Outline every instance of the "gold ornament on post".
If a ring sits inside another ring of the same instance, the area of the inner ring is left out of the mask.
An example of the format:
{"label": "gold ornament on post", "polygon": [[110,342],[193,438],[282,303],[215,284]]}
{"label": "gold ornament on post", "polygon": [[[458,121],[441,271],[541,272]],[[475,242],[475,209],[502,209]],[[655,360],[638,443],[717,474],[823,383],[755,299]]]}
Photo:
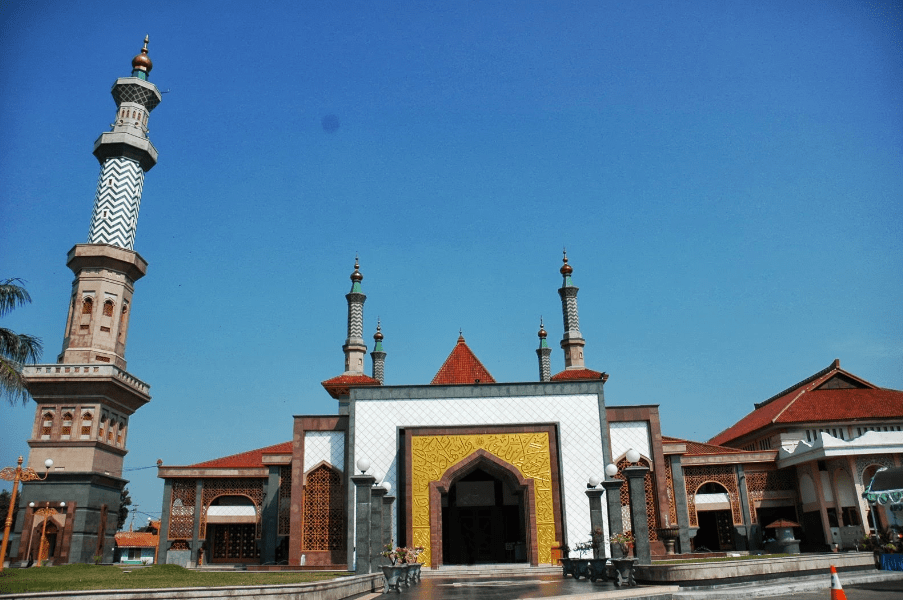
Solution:
{"label": "gold ornament on post", "polygon": [[40,477],[32,468],[22,468],[23,458],[21,455],[18,459],[16,468],[6,467],[0,470],[0,478],[5,480],[14,482],[4,529],[4,536],[0,550],[0,571],[4,570],[3,569],[16,500],[19,482],[38,481],[45,481],[54,462],[50,459],[45,460],[45,467],[46,471],[44,477]]}

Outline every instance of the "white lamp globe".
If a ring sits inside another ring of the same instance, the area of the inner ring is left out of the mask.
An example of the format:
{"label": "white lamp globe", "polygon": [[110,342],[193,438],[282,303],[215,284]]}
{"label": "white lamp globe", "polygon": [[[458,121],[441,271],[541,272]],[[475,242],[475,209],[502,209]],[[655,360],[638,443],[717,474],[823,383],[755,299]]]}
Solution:
{"label": "white lamp globe", "polygon": [[66,503],[64,502],[60,502],[60,507],[64,507],[63,508],[66,506]]}
{"label": "white lamp globe", "polygon": [[382,487],[386,489],[387,493],[387,494],[391,492],[392,488],[392,486],[390,482],[383,482],[382,485]]}
{"label": "white lamp globe", "polygon": [[361,458],[356,461],[357,468],[362,472],[360,473],[365,473],[370,467],[370,461],[365,458]]}
{"label": "white lamp globe", "polygon": [[636,449],[631,448],[626,454],[626,458],[628,462],[633,463],[638,463],[640,459],[640,454]]}
{"label": "white lamp globe", "polygon": [[35,507],[35,503],[32,501],[33,502],[29,502],[28,506],[31,508],[33,508]]}
{"label": "white lamp globe", "polygon": [[609,477],[614,477],[618,472],[618,468],[615,464],[609,463],[605,468],[605,474]]}
{"label": "white lamp globe", "polygon": [[50,469],[53,465],[54,463],[52,459],[47,459],[44,464],[46,469]]}
{"label": "white lamp globe", "polygon": [[384,475],[381,470],[377,469],[374,469],[372,473],[373,477],[375,478],[375,482],[377,485],[382,482]]}
{"label": "white lamp globe", "polygon": [[598,486],[601,482],[601,478],[595,475],[594,475],[589,478],[588,482],[590,487],[594,488]]}

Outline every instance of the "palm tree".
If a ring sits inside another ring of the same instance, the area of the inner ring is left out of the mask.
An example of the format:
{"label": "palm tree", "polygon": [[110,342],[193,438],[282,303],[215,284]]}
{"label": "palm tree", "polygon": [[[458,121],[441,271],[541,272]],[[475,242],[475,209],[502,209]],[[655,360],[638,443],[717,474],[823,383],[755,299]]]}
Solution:
{"label": "palm tree", "polygon": [[[5,397],[14,406],[19,399],[25,407],[30,396],[21,373],[22,366],[26,363],[35,363],[40,359],[42,352],[42,344],[39,338],[25,334],[18,334],[6,328],[0,328],[0,397]],[[20,284],[25,282],[16,278],[0,281],[0,317],[4,316],[15,308],[31,302],[30,294]]]}

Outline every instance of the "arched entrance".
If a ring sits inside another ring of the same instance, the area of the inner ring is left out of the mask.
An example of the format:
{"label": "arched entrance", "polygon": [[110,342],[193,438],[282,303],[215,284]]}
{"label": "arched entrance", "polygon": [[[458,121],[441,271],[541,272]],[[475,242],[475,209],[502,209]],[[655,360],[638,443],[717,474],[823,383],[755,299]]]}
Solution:
{"label": "arched entrance", "polygon": [[442,499],[443,558],[445,564],[473,564],[527,562],[523,492],[515,489],[506,478],[496,476],[482,469],[478,468],[456,480]]}
{"label": "arched entrance", "polygon": [[514,466],[483,450],[478,450],[447,471],[441,480],[430,483],[430,497],[431,513],[440,516],[438,526],[431,533],[431,546],[436,550],[434,565],[527,562],[537,565],[537,544],[533,497],[533,481],[522,476]]}
{"label": "arched entrance", "polygon": [[718,483],[710,481],[705,483],[696,490],[695,501],[699,529],[693,541],[695,549],[722,550],[734,550],[734,528],[729,493],[725,487]]}
{"label": "arched entrance", "polygon": [[214,563],[255,563],[260,561],[260,549],[257,537],[257,507],[251,499],[246,496],[218,496],[207,508],[207,544],[204,561]]}

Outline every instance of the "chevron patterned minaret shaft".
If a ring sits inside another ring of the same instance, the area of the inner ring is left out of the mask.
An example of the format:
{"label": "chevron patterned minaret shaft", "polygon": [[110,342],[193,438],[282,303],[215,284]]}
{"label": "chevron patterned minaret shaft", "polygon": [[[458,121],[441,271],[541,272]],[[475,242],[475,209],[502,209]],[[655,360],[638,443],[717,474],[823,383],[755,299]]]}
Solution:
{"label": "chevron patterned minaret shaft", "polygon": [[114,157],[106,160],[102,166],[94,202],[94,206],[88,240],[88,244],[108,244],[131,250],[134,245],[141,197],[145,173],[137,161],[122,157]]}
{"label": "chevron patterned minaret shaft", "polygon": [[568,259],[565,251],[563,259],[563,265],[560,270],[563,277],[563,286],[558,290],[562,303],[564,333],[560,345],[564,352],[565,364],[566,369],[585,369],[583,350],[585,343],[579,329],[579,320],[577,304],[577,294],[580,289],[572,284],[571,276],[573,269],[568,263]]}
{"label": "chevron patterned minaret shaft", "polygon": [[352,289],[346,296],[348,308],[347,338],[343,348],[345,355],[345,374],[364,374],[364,358],[367,348],[363,338],[363,309],[366,297],[362,290],[361,283],[363,276],[359,270],[359,262],[356,256],[354,270],[350,277],[352,281]]}

